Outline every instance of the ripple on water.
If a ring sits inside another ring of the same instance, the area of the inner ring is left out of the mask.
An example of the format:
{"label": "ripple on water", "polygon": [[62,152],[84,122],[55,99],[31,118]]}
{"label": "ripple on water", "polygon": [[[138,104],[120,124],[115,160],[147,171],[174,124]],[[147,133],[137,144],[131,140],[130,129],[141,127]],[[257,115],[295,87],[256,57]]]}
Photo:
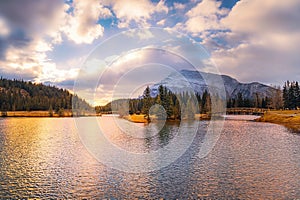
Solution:
{"label": "ripple on water", "polygon": [[[197,159],[197,153],[205,132],[205,128],[208,122],[204,122],[194,141],[185,154],[172,164],[158,171],[146,173],[127,173],[108,168],[95,160],[82,145],[77,135],[73,118],[7,118],[0,120],[0,199],[11,198],[15,199],[22,198],[93,198],[115,198],[126,199],[137,198],[156,199],[160,197],[170,199],[224,198],[247,199],[295,199],[300,198],[300,139],[299,135],[290,134],[284,127],[273,124],[236,120],[229,120],[225,122],[223,131],[218,142],[210,154],[202,159]],[[135,145],[131,150],[145,152],[155,150],[168,143],[168,140],[172,140],[172,133],[166,133],[170,136],[162,138],[153,137],[151,142],[139,139],[131,139],[118,135],[113,136],[115,143],[130,149],[129,145]],[[170,131],[175,130],[178,125],[168,124]]]}

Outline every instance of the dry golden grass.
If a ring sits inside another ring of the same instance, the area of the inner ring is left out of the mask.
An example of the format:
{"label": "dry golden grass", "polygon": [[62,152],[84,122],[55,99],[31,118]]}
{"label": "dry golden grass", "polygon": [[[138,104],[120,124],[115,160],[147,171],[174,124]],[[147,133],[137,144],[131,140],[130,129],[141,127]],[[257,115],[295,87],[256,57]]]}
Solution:
{"label": "dry golden grass", "polygon": [[[131,115],[123,116],[123,118],[129,121],[136,123],[148,123],[147,118],[146,120],[145,115],[141,114],[135,114]],[[209,120],[210,118],[211,117],[207,114],[195,114],[195,119],[204,120]],[[152,115],[150,117],[151,121],[155,121],[158,120],[157,117],[158,116]],[[170,121],[175,121],[177,120],[173,120],[167,119]]]}
{"label": "dry golden grass", "polygon": [[298,110],[285,110],[283,111],[269,111],[262,116],[261,118],[257,119],[257,121],[264,122],[276,123],[277,124],[283,125],[292,130],[296,132],[300,132],[300,111]]}
{"label": "dry golden grass", "polygon": [[60,115],[56,113],[53,113],[52,116],[50,115],[49,111],[9,111],[5,112],[5,115],[2,114],[4,113],[0,113],[0,116],[11,117],[70,117],[72,116],[72,112],[70,111],[65,111]]}
{"label": "dry golden grass", "polygon": [[205,120],[209,120],[212,118],[208,115],[210,114],[195,114],[195,119]]}
{"label": "dry golden grass", "polygon": [[24,111],[8,111],[7,113],[7,117],[47,117],[49,116],[49,112],[47,111],[30,111],[32,112]]}
{"label": "dry golden grass", "polygon": [[130,115],[123,117],[126,119],[132,122],[139,123],[147,123],[147,119],[145,119],[145,115],[141,115],[133,114],[134,115]]}

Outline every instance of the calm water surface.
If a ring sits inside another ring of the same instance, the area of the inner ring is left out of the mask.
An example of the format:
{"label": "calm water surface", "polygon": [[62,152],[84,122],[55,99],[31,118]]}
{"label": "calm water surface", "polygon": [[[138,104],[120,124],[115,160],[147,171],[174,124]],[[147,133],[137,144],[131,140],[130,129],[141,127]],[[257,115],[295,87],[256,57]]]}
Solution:
{"label": "calm water surface", "polygon": [[[82,144],[76,131],[76,127],[72,118],[0,118],[0,199],[11,198],[109,198],[125,199],[140,198],[154,199],[161,198],[172,199],[176,198],[185,199],[207,198],[212,199],[228,198],[243,199],[300,199],[300,136],[289,132],[283,127],[279,125],[240,120],[236,118],[225,121],[223,132],[212,152],[206,158],[200,159],[197,156],[208,122],[201,122],[200,128],[193,143],[183,156],[169,166],[158,171],[143,173],[127,173],[112,169],[100,163],[91,156]],[[117,145],[131,151],[151,151],[166,145],[173,137],[178,124],[168,123],[161,133],[153,137],[146,139],[139,138],[131,140],[117,133],[108,137]],[[98,120],[108,126],[110,118],[104,117]]]}

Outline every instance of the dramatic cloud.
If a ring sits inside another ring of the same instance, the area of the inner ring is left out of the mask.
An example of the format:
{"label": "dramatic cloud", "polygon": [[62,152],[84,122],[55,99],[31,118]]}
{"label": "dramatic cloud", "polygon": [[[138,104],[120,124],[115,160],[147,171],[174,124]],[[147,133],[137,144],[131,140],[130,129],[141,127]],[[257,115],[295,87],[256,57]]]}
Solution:
{"label": "dramatic cloud", "polygon": [[185,23],[178,23],[174,28],[178,30],[184,29],[195,37],[200,37],[203,45],[210,50],[212,58],[218,66],[221,72],[235,77],[242,81],[260,81],[265,83],[280,84],[287,79],[296,78],[300,78],[300,73],[298,69],[299,61],[298,53],[300,50],[299,44],[300,40],[300,2],[296,0],[290,0],[282,2],[275,2],[271,0],[259,1],[260,0],[244,1],[239,1],[230,11],[221,7],[221,2],[210,0],[203,0],[185,14],[188,18]]}
{"label": "dramatic cloud", "polygon": [[74,64],[70,70],[59,68],[54,60],[48,59],[48,53],[53,51],[54,47],[63,42],[63,38],[67,38],[77,44],[86,43],[90,44],[96,39],[103,36],[104,29],[98,22],[99,19],[110,17],[112,15],[109,9],[100,4],[97,0],[81,1],[83,0],[75,0],[71,6],[65,3],[61,0],[45,1],[25,0],[21,2],[14,0],[9,1],[0,1],[0,53],[1,75],[8,77],[12,77],[15,71],[15,77],[23,77],[27,79],[39,82],[60,82],[67,78],[75,78],[79,68],[74,68]]}
{"label": "dramatic cloud", "polygon": [[27,77],[35,81],[43,72],[43,68],[51,64],[47,58],[46,53],[52,50],[52,45],[45,40],[46,37],[51,37],[48,33],[56,24],[57,16],[57,12],[60,12],[63,5],[61,1],[57,0],[51,1],[42,1],[25,0],[21,3],[15,0],[10,1],[1,1],[0,5],[1,21],[7,29],[5,36],[4,37],[2,32],[0,39],[0,58],[1,70],[5,76],[11,72],[15,72],[17,77]]}
{"label": "dramatic cloud", "polygon": [[251,1],[241,1],[237,3],[227,17],[222,20],[222,24],[231,32],[220,33],[218,39],[222,41],[226,45],[220,45],[217,50],[212,52],[212,56],[220,68],[223,73],[230,74],[244,81],[260,81],[268,83],[275,83],[280,84],[285,80],[296,76],[300,77],[299,64],[299,55],[300,49],[299,45],[300,39],[300,2],[296,0],[290,0],[282,2],[275,2],[271,0],[261,1],[257,0]]}
{"label": "dramatic cloud", "polygon": [[[258,81],[266,83],[280,84],[287,79],[300,80],[299,64],[300,40],[300,2],[296,0],[277,1],[271,0],[245,0],[239,1],[231,8],[225,1],[209,0],[198,1],[194,0],[182,3],[182,1],[173,2],[161,0],[133,0],[129,1],[117,0],[75,0],[71,1],[55,0],[25,0],[21,2],[17,0],[2,0],[0,6],[0,75],[11,78],[23,78],[27,80],[63,85],[65,87],[71,88],[81,65],[91,50],[106,39],[125,29],[132,28],[142,28],[152,26],[158,26],[166,30],[174,30],[187,33],[198,43],[204,45],[219,68],[221,72],[235,77],[241,81]],[[120,52],[126,52],[135,48],[134,43],[146,43],[157,37],[149,31],[142,30],[128,32],[129,37],[125,40],[119,40],[112,43],[100,52],[102,63],[94,66],[98,67],[112,59],[119,56]],[[196,54],[199,50],[185,45],[186,41],[165,45],[171,51],[180,52],[203,65],[199,60],[206,59]],[[119,60],[118,69],[115,74],[119,72],[125,73],[128,68],[121,63],[134,64],[125,56]],[[163,46],[164,41],[171,38],[164,38],[151,45]],[[143,54],[141,58],[154,59],[153,55]],[[124,47],[122,51],[110,52]]]}

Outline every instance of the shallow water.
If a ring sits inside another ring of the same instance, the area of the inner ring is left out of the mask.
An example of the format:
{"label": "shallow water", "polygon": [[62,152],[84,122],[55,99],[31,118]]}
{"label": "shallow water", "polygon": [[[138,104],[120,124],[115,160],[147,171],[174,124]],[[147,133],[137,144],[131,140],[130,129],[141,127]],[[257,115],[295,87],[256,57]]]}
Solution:
{"label": "shallow water", "polygon": [[[0,118],[0,198],[113,198],[123,199],[142,198],[152,199],[163,198],[172,199],[219,198],[252,199],[293,199],[300,198],[300,136],[289,132],[286,128],[273,124],[239,120],[229,120],[225,121],[222,133],[214,148],[206,157],[201,159],[197,156],[209,121],[200,122],[200,127],[192,143],[184,154],[173,163],[168,166],[156,171],[141,173],[128,173],[113,169],[97,161],[86,149],[79,138],[74,120],[70,118]],[[120,131],[112,131],[108,138],[116,145],[131,152],[148,152],[156,150],[168,144],[173,140],[180,125],[173,123],[167,123],[160,134],[145,138],[133,138],[122,135]],[[110,126],[110,118],[100,118],[99,122]],[[115,130],[115,126],[109,130]],[[137,126],[144,126],[142,123]],[[128,123],[123,121],[119,123]]]}

